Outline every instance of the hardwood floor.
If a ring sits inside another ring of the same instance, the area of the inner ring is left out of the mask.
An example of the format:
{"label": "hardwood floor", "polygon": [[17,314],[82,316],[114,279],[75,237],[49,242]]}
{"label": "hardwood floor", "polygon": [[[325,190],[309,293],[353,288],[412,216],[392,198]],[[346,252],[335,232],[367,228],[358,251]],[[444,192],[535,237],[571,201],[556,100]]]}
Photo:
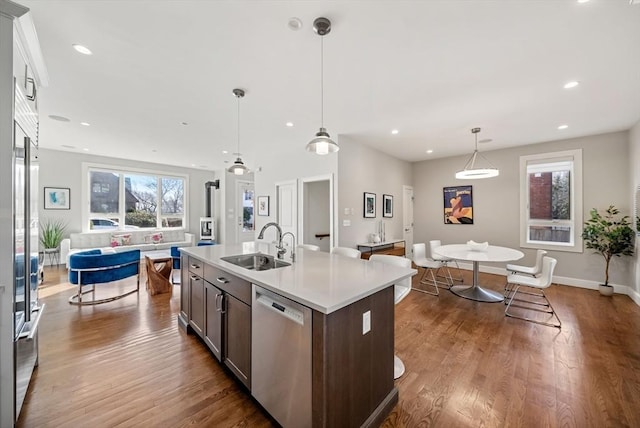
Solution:
{"label": "hardwood floor", "polygon": [[[387,427],[561,426],[566,427],[640,426],[640,308],[626,296],[601,297],[596,291],[553,285],[547,293],[563,323],[562,330],[504,317],[504,305],[472,302],[442,290],[439,298],[414,291],[396,307],[395,352],[405,362],[406,374],[396,381],[401,400],[382,426]],[[178,329],[179,285],[172,294],[149,296],[141,281],[141,293],[108,304],[79,308],[66,303],[73,290],[66,282],[65,270],[47,269],[44,289],[39,292],[46,307],[40,327],[40,364],[33,377],[18,427],[271,427],[274,423],[209,352],[200,340]],[[481,273],[481,280],[494,290],[502,290],[504,277]]]}

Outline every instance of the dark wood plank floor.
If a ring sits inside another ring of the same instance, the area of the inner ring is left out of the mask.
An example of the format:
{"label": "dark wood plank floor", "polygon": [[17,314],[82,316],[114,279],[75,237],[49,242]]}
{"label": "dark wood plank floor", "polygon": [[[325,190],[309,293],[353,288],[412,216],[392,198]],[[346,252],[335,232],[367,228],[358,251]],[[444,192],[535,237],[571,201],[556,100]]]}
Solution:
{"label": "dark wood plank floor", "polygon": [[[503,317],[504,305],[472,302],[442,290],[440,297],[413,292],[396,307],[396,351],[408,369],[396,383],[401,400],[382,426],[389,427],[512,427],[597,427],[640,426],[640,308],[626,296],[601,297],[596,291],[553,285],[547,293],[564,323],[561,330]],[[23,427],[269,427],[274,425],[264,412],[213,358],[200,340],[178,329],[179,289],[176,285],[173,294],[149,296],[142,284],[140,293],[111,303],[80,308],[69,305],[66,300],[74,291],[66,282],[64,269],[48,269],[41,297],[47,308],[40,326],[40,364],[35,373],[17,426]],[[494,290],[501,290],[505,277],[481,273],[481,280]],[[131,281],[119,285],[131,287]]]}

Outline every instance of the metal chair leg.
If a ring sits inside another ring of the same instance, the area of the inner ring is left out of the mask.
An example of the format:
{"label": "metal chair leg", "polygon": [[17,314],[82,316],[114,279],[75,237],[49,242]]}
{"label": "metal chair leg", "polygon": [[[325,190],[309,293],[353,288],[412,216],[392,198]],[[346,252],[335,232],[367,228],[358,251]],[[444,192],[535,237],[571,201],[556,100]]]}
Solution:
{"label": "metal chair leg", "polygon": [[[434,287],[436,292],[433,292],[412,287],[412,290],[421,292],[427,294],[432,295],[439,296],[438,282],[436,281],[434,276],[433,269],[429,268],[424,268],[423,274],[419,282],[422,284]],[[431,280],[425,279],[425,278],[429,272],[432,278]]]}
{"label": "metal chair leg", "polygon": [[[534,323],[547,326],[554,327],[560,329],[562,324],[557,314],[553,308],[550,302],[544,293],[541,289],[542,295],[548,305],[551,311],[547,311],[534,308],[527,307],[519,305],[513,305],[513,301],[516,300],[515,297],[519,290],[522,285],[516,285],[513,290],[514,292],[509,301],[505,310],[505,316],[520,319]],[[552,318],[554,317],[558,322],[557,324],[553,323],[535,320],[527,317],[516,315],[508,311],[512,306],[521,308],[550,314]]]}

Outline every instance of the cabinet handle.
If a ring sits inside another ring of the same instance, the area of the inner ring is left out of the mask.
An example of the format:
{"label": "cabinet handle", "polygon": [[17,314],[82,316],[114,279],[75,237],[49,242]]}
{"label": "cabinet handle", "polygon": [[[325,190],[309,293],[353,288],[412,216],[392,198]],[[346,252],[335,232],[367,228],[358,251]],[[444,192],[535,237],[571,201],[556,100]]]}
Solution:
{"label": "cabinet handle", "polygon": [[220,283],[225,284],[229,283],[229,280],[223,277],[217,277],[216,280]]}
{"label": "cabinet handle", "polygon": [[191,268],[195,269],[199,269],[202,267],[196,264],[191,264]]}
{"label": "cabinet handle", "polygon": [[216,294],[215,299],[215,308],[217,312],[222,312],[222,303],[221,305],[223,295],[221,294]]}
{"label": "cabinet handle", "polygon": [[191,280],[196,281],[200,280],[200,277],[199,277],[195,275],[191,275],[190,278]]}
{"label": "cabinet handle", "polygon": [[224,294],[221,294],[220,296],[220,300],[221,304],[220,303],[221,310],[219,311],[223,314],[226,313],[225,303],[226,301]]}
{"label": "cabinet handle", "polygon": [[35,101],[36,97],[36,87],[35,82],[33,78],[27,78],[26,81],[26,87],[30,83],[32,87],[32,91],[31,95],[25,95],[28,100],[31,101]]}

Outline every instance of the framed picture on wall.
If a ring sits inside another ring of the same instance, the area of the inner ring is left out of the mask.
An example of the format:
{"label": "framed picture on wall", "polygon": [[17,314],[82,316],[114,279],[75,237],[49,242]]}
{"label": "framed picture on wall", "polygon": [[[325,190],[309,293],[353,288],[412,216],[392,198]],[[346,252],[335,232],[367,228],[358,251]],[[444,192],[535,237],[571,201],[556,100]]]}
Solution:
{"label": "framed picture on wall", "polygon": [[443,188],[444,210],[444,224],[473,224],[473,209],[472,186],[454,186]]}
{"label": "framed picture on wall", "polygon": [[374,193],[364,192],[363,216],[366,218],[376,218],[376,194]]}
{"label": "framed picture on wall", "polygon": [[258,196],[258,215],[261,216],[268,216],[269,214],[269,196]]}
{"label": "framed picture on wall", "polygon": [[393,195],[383,194],[383,217],[393,217]]}
{"label": "framed picture on wall", "polygon": [[70,188],[64,188],[44,187],[44,209],[70,210]]}

